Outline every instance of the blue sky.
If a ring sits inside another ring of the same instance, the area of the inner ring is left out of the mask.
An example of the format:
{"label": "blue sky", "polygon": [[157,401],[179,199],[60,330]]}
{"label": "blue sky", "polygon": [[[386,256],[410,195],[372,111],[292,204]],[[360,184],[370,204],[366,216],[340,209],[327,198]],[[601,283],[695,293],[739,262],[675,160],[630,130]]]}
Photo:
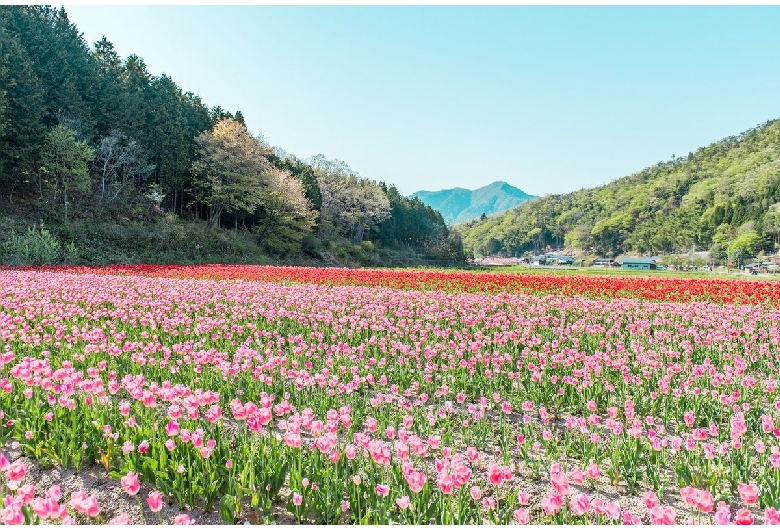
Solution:
{"label": "blue sky", "polygon": [[474,188],[502,179],[532,194],[562,193],[605,183],[780,116],[780,7],[586,6],[341,6],[64,6],[90,45],[105,34],[124,58],[132,52],[144,58],[152,75],[169,74],[183,89],[200,95],[206,104],[244,112],[249,130],[302,159],[318,153],[345,161],[363,176],[395,184],[402,193],[456,187]]}

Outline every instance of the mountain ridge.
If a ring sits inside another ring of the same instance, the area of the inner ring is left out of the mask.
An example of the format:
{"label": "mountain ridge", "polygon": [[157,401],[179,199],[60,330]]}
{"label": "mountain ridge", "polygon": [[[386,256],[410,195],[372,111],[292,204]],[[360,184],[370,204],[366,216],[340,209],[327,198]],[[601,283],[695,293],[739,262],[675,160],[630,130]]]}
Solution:
{"label": "mountain ridge", "polygon": [[529,200],[538,198],[504,181],[495,181],[485,186],[472,190],[460,187],[435,191],[421,190],[411,194],[410,198],[417,198],[427,205],[440,212],[446,223],[450,226],[478,218],[484,213],[487,217],[504,212],[520,205]]}

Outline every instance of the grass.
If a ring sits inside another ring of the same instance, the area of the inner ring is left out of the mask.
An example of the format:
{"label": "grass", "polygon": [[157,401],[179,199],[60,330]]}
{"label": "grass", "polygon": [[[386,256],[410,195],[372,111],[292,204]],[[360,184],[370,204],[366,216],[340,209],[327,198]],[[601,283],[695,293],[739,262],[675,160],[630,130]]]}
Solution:
{"label": "grass", "polygon": [[571,275],[648,277],[685,278],[710,278],[756,280],[780,280],[780,274],[762,274],[753,276],[734,269],[731,273],[716,272],[695,272],[673,271],[664,270],[660,271],[611,269],[596,267],[567,268],[543,267],[534,267],[517,265],[509,266],[483,266],[479,270],[499,273],[522,274],[552,274]]}

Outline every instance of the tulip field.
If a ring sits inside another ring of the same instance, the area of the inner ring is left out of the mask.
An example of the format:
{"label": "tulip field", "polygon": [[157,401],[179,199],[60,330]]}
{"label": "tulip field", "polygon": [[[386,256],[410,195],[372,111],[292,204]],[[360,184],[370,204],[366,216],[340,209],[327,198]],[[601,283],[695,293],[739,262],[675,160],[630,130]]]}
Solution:
{"label": "tulip field", "polygon": [[[161,509],[174,510],[177,525],[200,521],[192,513],[218,514],[224,523],[308,522],[322,524],[780,524],[780,282],[334,269],[239,266],[120,266],[101,268],[0,269],[0,523],[97,523],[162,522]],[[100,502],[94,491],[55,484],[45,489],[29,477],[32,464],[43,469],[97,470],[138,509],[132,517]]]}

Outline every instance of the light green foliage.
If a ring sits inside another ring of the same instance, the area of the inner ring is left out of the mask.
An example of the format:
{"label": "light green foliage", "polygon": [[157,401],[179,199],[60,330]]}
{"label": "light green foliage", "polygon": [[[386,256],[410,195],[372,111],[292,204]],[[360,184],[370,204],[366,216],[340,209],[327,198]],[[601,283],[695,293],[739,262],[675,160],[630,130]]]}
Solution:
{"label": "light green foliage", "polygon": [[756,256],[758,250],[763,242],[762,236],[755,231],[749,231],[740,235],[729,245],[728,249],[729,255],[736,255],[748,257]]}
{"label": "light green foliage", "polygon": [[226,118],[218,122],[211,131],[200,134],[196,139],[198,147],[199,158],[193,163],[192,170],[196,177],[194,183],[197,200],[208,207],[208,225],[218,225],[221,214],[227,212],[250,214],[261,204],[264,190],[268,185],[266,174],[270,171],[271,165],[264,156],[271,152],[255,138],[251,136],[244,125],[236,121]]}
{"label": "light green foliage", "polygon": [[387,195],[377,182],[362,178],[345,163],[339,160],[331,161],[322,157],[314,159],[317,179],[322,198],[320,230],[324,237],[343,237],[355,244],[361,243],[366,232],[391,216],[391,208]]}
{"label": "light green foliage", "polygon": [[[533,250],[540,245],[559,245],[563,242],[585,252],[612,255],[628,252],[654,253],[688,252],[691,248],[712,249],[722,260],[738,234],[733,229],[729,234],[721,225],[734,229],[752,220],[754,230],[760,237],[749,242],[758,246],[750,251],[772,250],[772,241],[780,241],[780,214],[769,213],[771,208],[780,201],[780,120],[773,120],[740,135],[722,140],[681,158],[674,158],[608,184],[563,195],[552,195],[533,200],[503,215],[459,225],[465,248],[478,254],[496,246],[491,240],[498,240],[503,252],[512,255]],[[739,244],[744,251],[751,247]]]}
{"label": "light green foliage", "polygon": [[300,250],[302,241],[311,231],[316,215],[308,199],[302,182],[293,177],[289,171],[272,168],[268,174],[269,181],[257,213],[259,221],[253,230],[258,236],[260,242],[270,254],[285,256],[293,252]]}

